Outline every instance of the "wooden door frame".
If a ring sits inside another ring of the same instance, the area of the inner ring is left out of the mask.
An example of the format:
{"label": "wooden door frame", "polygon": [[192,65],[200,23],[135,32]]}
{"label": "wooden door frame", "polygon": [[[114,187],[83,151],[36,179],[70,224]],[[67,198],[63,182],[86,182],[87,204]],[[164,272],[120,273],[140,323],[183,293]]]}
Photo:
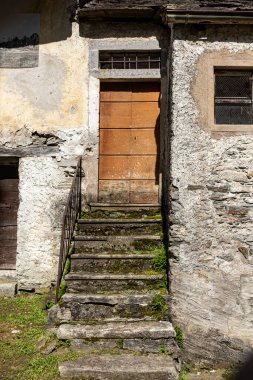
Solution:
{"label": "wooden door frame", "polygon": [[[160,173],[164,172],[164,149],[164,145],[165,133],[168,133],[167,108],[167,94],[168,90],[167,75],[167,52],[168,42],[165,38],[162,42],[157,39],[144,38],[141,40],[131,40],[123,38],[119,38],[112,41],[91,40],[89,45],[90,53],[88,93],[88,118],[87,122],[88,136],[88,153],[83,159],[83,163],[86,175],[86,185],[87,203],[98,202],[98,169],[99,147],[99,124],[100,102],[100,83],[106,81],[113,81],[117,82],[128,81],[140,82],[151,81],[159,81],[161,84],[160,119]],[[103,70],[99,69],[99,50],[136,50],[140,51],[153,50],[161,50],[162,65],[161,69],[143,70]],[[162,179],[160,174],[159,183],[159,198],[162,198]],[[123,48],[127,43],[127,49]]]}

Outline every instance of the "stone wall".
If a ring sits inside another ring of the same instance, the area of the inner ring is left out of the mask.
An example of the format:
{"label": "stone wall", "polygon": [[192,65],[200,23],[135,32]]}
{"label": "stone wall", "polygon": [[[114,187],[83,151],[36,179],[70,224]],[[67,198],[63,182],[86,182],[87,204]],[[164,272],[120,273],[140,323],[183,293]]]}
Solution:
{"label": "stone wall", "polygon": [[200,102],[199,95],[203,97],[202,102],[208,101],[207,92],[208,81],[202,81],[202,88],[197,91],[195,87],[201,76],[205,77],[204,66],[199,63],[206,53],[219,56],[225,52],[227,56],[234,57],[246,53],[251,55],[253,51],[253,31],[246,27],[209,27],[196,30],[185,26],[181,29],[176,27],[174,32],[173,63],[171,162],[171,202],[170,255],[172,310],[174,323],[182,327],[185,337],[184,357],[195,364],[216,365],[235,361],[244,356],[253,342],[253,279],[252,274],[253,262],[253,133],[231,133],[217,139],[205,127]]}

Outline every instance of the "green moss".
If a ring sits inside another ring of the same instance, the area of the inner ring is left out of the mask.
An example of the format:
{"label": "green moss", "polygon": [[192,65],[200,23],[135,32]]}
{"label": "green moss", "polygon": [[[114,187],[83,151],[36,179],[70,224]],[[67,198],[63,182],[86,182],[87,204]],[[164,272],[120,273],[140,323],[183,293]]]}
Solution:
{"label": "green moss", "polygon": [[170,356],[173,355],[173,352],[168,351],[168,350],[165,345],[166,344],[162,344],[159,351],[160,353],[166,355]]}
{"label": "green moss", "polygon": [[175,339],[177,344],[179,348],[183,348],[184,346],[184,337],[183,332],[180,326],[176,325],[175,327],[176,337]]}
{"label": "green moss", "polygon": [[157,213],[153,215],[147,215],[143,218],[146,220],[152,219],[156,219],[161,220],[162,218],[162,217],[161,213]]}
{"label": "green moss", "polygon": [[160,294],[155,294],[151,302],[151,308],[155,311],[164,311],[169,309],[167,305],[166,306],[166,301],[164,297]]}
{"label": "green moss", "polygon": [[122,339],[117,339],[116,346],[117,344],[117,348],[122,349],[123,349],[124,340]]}
{"label": "green moss", "polygon": [[153,260],[153,266],[155,271],[158,272],[165,272],[167,267],[167,259],[165,247],[161,247],[163,248],[155,250],[152,252],[155,254],[155,258]]}

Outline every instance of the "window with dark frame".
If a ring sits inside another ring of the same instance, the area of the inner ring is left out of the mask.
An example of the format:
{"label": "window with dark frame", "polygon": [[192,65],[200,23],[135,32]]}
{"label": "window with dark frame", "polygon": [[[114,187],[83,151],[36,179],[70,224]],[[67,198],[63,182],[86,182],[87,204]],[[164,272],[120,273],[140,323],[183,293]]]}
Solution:
{"label": "window with dark frame", "polygon": [[106,69],[128,70],[145,69],[160,69],[161,64],[160,51],[144,51],[140,52],[134,51],[99,51],[99,69]]}
{"label": "window with dark frame", "polygon": [[242,125],[253,124],[253,114],[252,91],[253,70],[233,70],[235,69],[227,70],[215,69],[215,120],[215,124]]}

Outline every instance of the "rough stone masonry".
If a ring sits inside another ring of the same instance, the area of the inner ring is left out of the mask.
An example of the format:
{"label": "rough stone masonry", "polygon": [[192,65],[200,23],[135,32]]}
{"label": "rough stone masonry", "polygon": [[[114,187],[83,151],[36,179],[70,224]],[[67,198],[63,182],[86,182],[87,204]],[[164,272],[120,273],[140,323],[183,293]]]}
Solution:
{"label": "rough stone masonry", "polygon": [[173,75],[171,175],[171,210],[170,249],[172,308],[174,321],[181,326],[185,334],[185,358],[200,364],[222,364],[245,356],[253,342],[253,278],[252,274],[253,256],[253,133],[212,134],[208,129],[206,116],[211,105],[207,103],[208,83],[206,79],[206,67],[204,63],[216,58],[223,59],[230,57],[234,60],[247,58],[252,64],[253,52],[253,30],[246,27],[207,27],[201,30],[182,26],[174,29],[173,60]]}

